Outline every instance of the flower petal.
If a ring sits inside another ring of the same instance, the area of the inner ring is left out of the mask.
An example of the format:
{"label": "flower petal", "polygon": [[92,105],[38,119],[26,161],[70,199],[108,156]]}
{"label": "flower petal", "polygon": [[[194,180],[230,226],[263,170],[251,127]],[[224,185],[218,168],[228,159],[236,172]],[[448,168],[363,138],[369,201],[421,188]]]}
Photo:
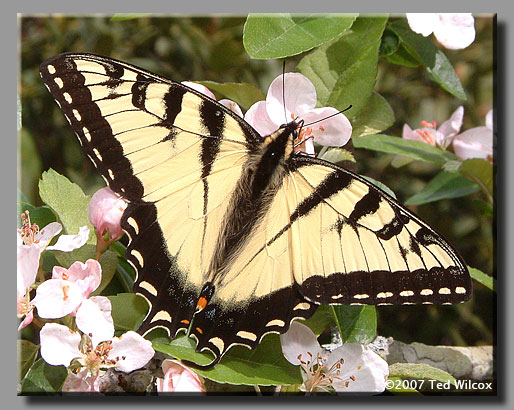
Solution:
{"label": "flower petal", "polygon": [[260,101],[255,103],[249,108],[244,117],[245,121],[249,123],[261,136],[266,136],[276,131],[278,127],[269,117],[266,110],[266,101]]}
{"label": "flower petal", "polygon": [[224,99],[217,101],[241,117],[243,117],[243,114],[241,109],[237,103],[231,100],[227,99]]}
{"label": "flower petal", "polygon": [[439,15],[440,23],[434,28],[434,34],[438,41],[445,47],[449,49],[462,49],[467,47],[474,41],[475,37],[474,19],[471,13],[440,13]]}
{"label": "flower petal", "polygon": [[266,98],[266,108],[269,118],[278,126],[282,124],[287,123],[299,116],[315,108],[317,100],[317,94],[314,86],[308,78],[299,73],[286,73],[275,78],[269,87]]}
{"label": "flower petal", "polygon": [[62,225],[57,222],[51,222],[39,231],[35,236],[34,241],[41,250],[44,250],[53,237],[60,233],[62,229]]}
{"label": "flower petal", "polygon": [[305,126],[312,129],[312,134],[316,143],[326,146],[344,146],[349,140],[352,133],[352,125],[345,115],[342,113],[336,114],[340,111],[331,107],[325,107],[313,109],[302,115],[302,119],[306,122],[304,124],[317,123]]}
{"label": "flower petal", "polygon": [[167,359],[163,361],[162,367],[164,375],[164,379],[158,379],[157,388],[158,392],[206,392],[198,375],[183,365],[179,361]]}
{"label": "flower petal", "polygon": [[443,122],[437,130],[439,132],[444,135],[445,139],[449,139],[451,143],[451,138],[459,132],[463,122],[463,118],[464,110],[463,106],[459,106],[447,121]]}
{"label": "flower petal", "polygon": [[24,296],[28,288],[34,283],[38,270],[40,259],[40,249],[34,245],[29,246],[25,245],[19,245],[17,248],[17,292],[20,297]]}
{"label": "flower petal", "polygon": [[71,313],[79,306],[83,299],[82,293],[79,287],[72,282],[60,279],[50,279],[40,284],[36,291],[36,296],[31,303],[37,307],[38,315],[42,318],[53,319],[63,317]]}
{"label": "flower petal", "polygon": [[76,235],[61,235],[55,244],[46,248],[48,250],[56,250],[60,251],[69,252],[75,249],[82,247],[87,241],[89,237],[90,230],[87,226],[83,226],[79,228],[79,233]]}
{"label": "flower petal", "polygon": [[311,356],[315,358],[318,354],[322,355],[324,352],[320,346],[315,335],[310,328],[293,320],[288,331],[280,336],[282,351],[286,359],[291,363],[295,365],[300,365],[301,363],[299,356],[300,354],[302,361],[310,360]]}
{"label": "flower petal", "polygon": [[215,100],[215,96],[210,89],[209,89],[203,85],[198,83],[186,81],[183,81],[182,84],[199,92]]}
{"label": "flower petal", "polygon": [[493,142],[493,131],[487,127],[482,126],[470,129],[454,137],[453,142],[454,153],[461,159],[476,158],[482,158],[486,159],[493,154],[492,148]]}
{"label": "flower petal", "polygon": [[344,359],[340,369],[339,380],[333,385],[336,390],[342,392],[362,392],[377,393],[385,390],[387,377],[389,373],[388,365],[386,361],[368,347],[357,343],[344,344],[332,352],[327,359],[326,366],[330,368],[333,365],[339,360]]}
{"label": "flower petal", "polygon": [[486,115],[486,127],[492,130],[493,128],[493,110],[491,109]]}
{"label": "flower petal", "polygon": [[98,233],[103,236],[107,231],[113,240],[123,236],[123,231],[120,224],[121,222],[121,218],[127,206],[127,202],[108,187],[105,187],[95,192],[90,201],[88,207],[88,216],[91,223],[95,226]]}
{"label": "flower petal", "polygon": [[61,365],[68,366],[73,359],[82,356],[82,354],[78,348],[81,338],[80,334],[71,330],[67,327],[56,323],[46,323],[43,327],[40,332],[41,355],[48,364],[55,365]]}
{"label": "flower petal", "polygon": [[67,271],[68,280],[72,282],[76,282],[78,286],[82,289],[84,297],[88,297],[90,293],[94,291],[100,284],[101,280],[101,264],[96,260],[92,259],[88,259],[85,264],[79,261],[73,263]]}
{"label": "flower petal", "polygon": [[33,310],[30,310],[25,316],[18,326],[18,331],[22,330],[24,328],[30,324],[33,320]]}
{"label": "flower petal", "polygon": [[425,37],[431,34],[439,23],[439,19],[436,13],[406,13],[407,20],[410,27],[413,31],[422,35]]}
{"label": "flower petal", "polygon": [[140,335],[133,331],[129,331],[119,337],[112,338],[112,349],[109,353],[108,358],[116,361],[116,365],[115,368],[124,372],[129,372],[144,366],[154,355],[154,350],[150,341],[146,340]]}
{"label": "flower petal", "polygon": [[95,392],[99,392],[100,376],[94,376],[90,375],[88,369],[82,369],[77,375],[68,370],[68,375],[63,384],[62,388],[62,392],[86,392],[90,393]]}
{"label": "flower petal", "polygon": [[76,323],[78,328],[84,333],[90,335],[93,343],[93,347],[96,347],[100,342],[112,339],[114,335],[114,329],[113,320],[111,314],[111,304],[108,298],[101,296],[96,296],[83,301],[76,314]]}

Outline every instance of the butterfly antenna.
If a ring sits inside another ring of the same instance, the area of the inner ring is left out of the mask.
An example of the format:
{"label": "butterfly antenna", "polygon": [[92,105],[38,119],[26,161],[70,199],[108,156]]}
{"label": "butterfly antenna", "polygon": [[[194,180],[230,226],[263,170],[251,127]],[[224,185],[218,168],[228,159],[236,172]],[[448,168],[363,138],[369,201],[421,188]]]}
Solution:
{"label": "butterfly antenna", "polygon": [[282,75],[282,87],[283,105],[284,111],[285,123],[288,123],[287,114],[285,106],[285,64],[286,64],[285,60],[283,60]]}
{"label": "butterfly antenna", "polygon": [[307,124],[304,124],[304,126],[309,126],[317,123],[328,119],[345,112],[346,111],[352,108],[352,105],[349,105],[348,107],[343,110],[337,112],[324,118],[317,120]]}

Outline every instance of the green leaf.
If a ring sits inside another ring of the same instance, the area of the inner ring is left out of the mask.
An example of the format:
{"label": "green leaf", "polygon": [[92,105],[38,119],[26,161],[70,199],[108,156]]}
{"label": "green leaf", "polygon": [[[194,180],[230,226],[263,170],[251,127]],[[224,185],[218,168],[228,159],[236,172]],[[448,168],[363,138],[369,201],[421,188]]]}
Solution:
{"label": "green leaf", "polygon": [[[444,383],[446,382],[455,385],[455,378],[450,374],[442,370],[426,364],[410,363],[395,363],[389,366],[389,377],[396,377],[413,379],[418,380],[433,380]],[[428,384],[426,387],[430,387]]]}
{"label": "green leaf", "polygon": [[398,20],[388,25],[388,28],[394,32],[399,38],[402,44],[412,57],[421,63],[425,68],[429,76],[445,90],[456,97],[466,101],[467,98],[465,92],[450,62],[441,50],[429,39],[412,31],[405,20]]}
{"label": "green leaf", "polygon": [[338,14],[322,15],[317,14],[309,15],[293,16],[289,14],[249,14],[245,23],[243,33],[243,44],[250,57],[257,59],[265,59],[289,57],[312,49],[334,39],[350,27],[358,15],[354,14],[336,15]]}
{"label": "green leaf", "polygon": [[134,293],[121,293],[115,296],[107,296],[111,302],[112,308],[112,315],[115,326],[117,330],[129,331],[130,330],[137,330],[147,314],[148,308],[148,304],[144,298]]}
{"label": "green leaf", "polygon": [[350,161],[355,162],[355,159],[351,152],[345,149],[337,147],[333,147],[326,150],[324,154],[323,154],[318,157],[335,164],[345,161]]}
{"label": "green leaf", "polygon": [[[78,249],[68,252],[54,251],[55,256],[61,265],[68,268],[75,262],[78,261],[85,263],[89,259],[96,259],[96,246],[88,243]],[[91,295],[98,295],[111,281],[115,273],[118,262],[118,258],[116,253],[110,250],[108,250],[102,254],[99,261],[102,269],[102,277],[100,285]]]}
{"label": "green leaf", "polygon": [[77,185],[68,180],[65,176],[59,174],[51,168],[49,171],[43,172],[41,180],[39,182],[39,192],[41,198],[58,216],[63,225],[64,233],[71,234],[77,234],[81,226],[88,225],[90,232],[88,243],[96,243],[96,239],[94,233],[94,229],[88,218],[88,206],[90,198],[84,194],[81,188]]}
{"label": "green leaf", "polygon": [[42,163],[39,151],[34,141],[32,134],[28,132],[24,127],[19,134],[20,138],[19,148],[20,158],[19,164],[21,168],[19,173],[20,187],[25,194],[33,200],[34,196],[37,191],[37,182],[42,170]]}
{"label": "green leaf", "polygon": [[472,158],[464,161],[460,166],[459,170],[464,176],[478,185],[486,196],[490,203],[493,203],[493,166],[489,161],[479,158]]}
{"label": "green leaf", "polygon": [[318,336],[327,328],[335,323],[335,322],[331,307],[328,305],[319,305],[314,314],[311,318],[298,322],[307,326]]}
{"label": "green leaf", "polygon": [[352,123],[352,138],[367,135],[376,134],[387,129],[388,128],[393,125],[395,119],[393,111],[386,99],[376,92],[373,91],[363,108],[356,117],[353,118]]}
{"label": "green leaf", "polygon": [[471,277],[475,280],[489,289],[495,292],[496,292],[496,281],[493,277],[488,275],[481,271],[475,268],[468,266],[468,269]]}
{"label": "green leaf", "polygon": [[456,159],[455,154],[432,146],[421,141],[407,140],[402,138],[389,136],[382,134],[375,134],[352,139],[355,148],[362,148],[392,154],[396,154],[403,155],[418,160],[435,163],[441,165],[445,164],[447,161]]}
{"label": "green leaf", "polygon": [[57,220],[56,216],[48,206],[42,206],[37,208],[25,202],[17,202],[17,213],[18,219],[17,225],[19,229],[21,226],[21,214],[28,209],[31,223],[36,223],[40,229],[52,222],[56,222]]}
{"label": "green leaf", "polygon": [[392,31],[386,28],[382,36],[379,50],[379,54],[381,57],[390,55],[394,53],[398,50],[400,43],[397,35]]}
{"label": "green leaf", "polygon": [[[268,334],[256,348],[251,350],[243,346],[235,346],[226,353],[218,364],[209,370],[191,369],[204,377],[217,382],[240,385],[259,385],[263,386],[276,385],[289,385],[303,383],[299,367],[292,365],[284,358],[281,349],[279,336],[275,334]],[[182,334],[168,344],[153,341],[154,349],[177,358],[193,361],[199,364],[207,364],[212,360],[213,356],[206,353],[198,353],[194,352],[195,344],[193,340]]]}
{"label": "green leaf", "polygon": [[265,100],[266,96],[260,89],[253,85],[245,82],[241,83],[219,83],[212,81],[198,81],[197,83],[204,85],[212,91],[222,94],[223,96],[236,102],[240,105],[243,110],[247,110],[257,101]]}
{"label": "green leaf", "polygon": [[110,19],[110,21],[124,21],[129,20],[138,19],[151,16],[151,13],[115,13]]}
{"label": "green leaf", "polygon": [[24,378],[26,374],[31,367],[34,363],[36,359],[39,350],[39,346],[27,340],[22,340],[18,339],[17,342],[18,373],[18,381]]}
{"label": "green leaf", "polygon": [[27,373],[21,384],[21,394],[55,394],[59,393],[67,375],[67,369],[63,366],[52,366],[46,363],[43,359],[38,359]]}
{"label": "green leaf", "polygon": [[392,198],[397,199],[396,194],[387,186],[379,181],[376,180],[368,176],[361,176],[376,186],[383,191],[390,195]]}
{"label": "green leaf", "polygon": [[375,339],[377,332],[377,325],[376,310],[374,306],[366,305],[333,305],[331,306],[343,343],[356,343],[367,344],[371,342]]}
{"label": "green leaf", "polygon": [[391,63],[394,64],[409,67],[411,68],[418,67],[422,64],[412,56],[406,49],[404,45],[400,43],[400,45],[395,53],[390,55],[386,56],[386,60]]}
{"label": "green leaf", "polygon": [[460,174],[452,172],[441,171],[420,191],[405,201],[405,205],[419,205],[445,199],[450,199],[465,196],[480,190],[478,186]]}
{"label": "green leaf", "polygon": [[308,77],[313,83],[316,89],[319,106],[331,106],[341,110],[351,106],[353,107],[344,113],[351,120],[363,109],[369,98],[375,85],[377,73],[378,53],[382,35],[387,17],[372,17],[358,18],[353,24],[351,29],[335,41],[320,47],[303,58],[297,66],[298,71]]}

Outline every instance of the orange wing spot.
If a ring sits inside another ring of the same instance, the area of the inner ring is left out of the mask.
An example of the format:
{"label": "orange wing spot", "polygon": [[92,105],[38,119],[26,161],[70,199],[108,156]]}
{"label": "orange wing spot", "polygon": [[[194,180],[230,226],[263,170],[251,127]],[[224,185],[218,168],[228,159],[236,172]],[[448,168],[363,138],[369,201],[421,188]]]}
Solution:
{"label": "orange wing spot", "polygon": [[197,308],[199,308],[199,311],[203,310],[205,307],[207,303],[207,299],[204,297],[200,297],[197,303]]}
{"label": "orange wing spot", "polygon": [[201,328],[197,327],[196,326],[196,330],[201,334],[203,334],[203,332]]}
{"label": "orange wing spot", "polygon": [[183,323],[187,325],[190,323],[189,320],[183,319],[185,320],[181,320],[181,323]]}

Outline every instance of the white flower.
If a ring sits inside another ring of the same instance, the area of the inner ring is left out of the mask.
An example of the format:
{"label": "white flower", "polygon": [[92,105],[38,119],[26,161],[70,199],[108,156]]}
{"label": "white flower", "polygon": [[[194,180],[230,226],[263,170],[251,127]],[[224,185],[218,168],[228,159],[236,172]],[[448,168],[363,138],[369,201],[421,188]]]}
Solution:
{"label": "white flower", "polygon": [[314,147],[312,143],[312,138],[318,144],[326,146],[344,146],[351,137],[352,127],[346,116],[333,107],[326,107],[316,108],[317,96],[315,88],[308,78],[299,73],[286,73],[275,78],[269,87],[265,101],[260,101],[252,105],[246,113],[244,118],[249,123],[263,136],[273,133],[283,124],[293,120],[303,120],[306,126],[301,129],[298,142],[305,145],[300,149],[309,154],[314,154]]}
{"label": "white flower", "polygon": [[129,331],[119,337],[114,337],[114,328],[112,322],[110,301],[104,297],[95,297],[85,302],[82,318],[78,318],[81,314],[82,306],[77,314],[77,325],[84,335],[72,330],[65,326],[55,323],[46,323],[40,331],[41,354],[44,360],[51,365],[60,365],[69,366],[74,362],[74,369],[79,371],[85,368],[89,371],[82,376],[97,376],[101,370],[112,368],[125,372],[130,372],[143,366],[153,357],[154,353],[151,343],[135,332]]}
{"label": "white flower", "polygon": [[387,377],[389,372],[387,363],[369,348],[357,343],[344,344],[332,352],[328,352],[320,346],[314,334],[308,327],[297,322],[292,322],[289,331],[280,336],[283,352],[286,359],[293,364],[301,366],[302,371],[303,383],[300,389],[306,392],[320,391],[325,392],[344,392],[379,393],[385,390]]}
{"label": "white flower", "polygon": [[159,393],[180,392],[206,392],[198,375],[178,361],[166,359],[162,364],[162,368],[164,375],[163,379],[157,377],[157,390]]}
{"label": "white flower", "polygon": [[99,262],[93,259],[88,259],[85,264],[79,261],[72,264],[69,269],[57,266],[53,267],[52,278],[40,284],[36,291],[36,296],[32,302],[37,307],[39,317],[52,319],[63,317],[69,314],[74,314],[83,301],[98,287],[101,281],[101,266]]}
{"label": "white flower", "polygon": [[459,106],[448,120],[442,123],[439,128],[436,129],[436,122],[421,121],[422,128],[412,130],[408,124],[404,124],[402,138],[410,140],[416,140],[427,143],[433,146],[437,145],[443,149],[446,149],[451,143],[453,139],[457,134],[462,126],[464,110],[462,106]]}
{"label": "white flower", "polygon": [[426,37],[432,33],[443,46],[449,49],[462,49],[467,47],[473,42],[475,38],[474,19],[471,13],[407,13],[406,15],[409,26],[413,31]]}
{"label": "white flower", "polygon": [[490,110],[486,116],[486,127],[482,126],[471,128],[456,136],[453,140],[453,146],[455,154],[461,159],[463,160],[471,158],[483,158],[492,161],[493,147],[492,110]]}

